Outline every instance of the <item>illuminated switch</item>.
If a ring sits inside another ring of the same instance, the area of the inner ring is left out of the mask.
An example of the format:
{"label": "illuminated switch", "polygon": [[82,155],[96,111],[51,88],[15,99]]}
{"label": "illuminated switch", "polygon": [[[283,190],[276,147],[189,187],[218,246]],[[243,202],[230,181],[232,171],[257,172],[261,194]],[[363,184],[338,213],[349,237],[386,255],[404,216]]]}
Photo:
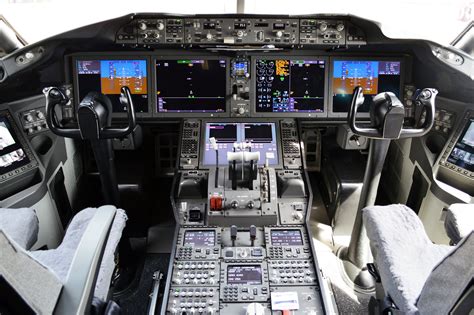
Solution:
{"label": "illuminated switch", "polygon": [[223,200],[222,196],[215,194],[210,197],[210,210],[213,211],[218,211],[222,210]]}

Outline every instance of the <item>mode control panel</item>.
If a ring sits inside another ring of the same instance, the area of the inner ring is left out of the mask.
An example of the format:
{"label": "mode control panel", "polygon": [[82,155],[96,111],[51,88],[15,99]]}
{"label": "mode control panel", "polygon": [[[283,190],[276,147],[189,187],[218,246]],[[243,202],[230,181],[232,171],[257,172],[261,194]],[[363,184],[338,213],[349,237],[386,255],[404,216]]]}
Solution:
{"label": "mode control panel", "polygon": [[290,45],[298,44],[299,40],[298,27],[298,19],[241,19],[243,18],[229,19],[225,18],[221,19],[204,18],[186,19],[186,43],[193,44],[253,44],[257,43],[266,44],[274,44],[278,43]]}
{"label": "mode control panel", "polygon": [[48,127],[46,121],[45,107],[38,108],[22,112],[20,115],[20,121],[22,125],[24,131],[28,136],[36,134],[43,131],[48,130]]}
{"label": "mode control panel", "polygon": [[269,290],[268,267],[266,262],[254,261],[249,261],[243,262],[239,260],[221,262],[221,284],[220,297],[222,302],[251,301],[267,301],[269,297]]}

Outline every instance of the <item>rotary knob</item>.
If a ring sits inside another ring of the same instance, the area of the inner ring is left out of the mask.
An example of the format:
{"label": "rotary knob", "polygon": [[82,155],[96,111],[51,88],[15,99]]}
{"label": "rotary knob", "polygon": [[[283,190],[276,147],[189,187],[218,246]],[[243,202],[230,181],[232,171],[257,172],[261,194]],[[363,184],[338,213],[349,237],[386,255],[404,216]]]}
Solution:
{"label": "rotary knob", "polygon": [[27,114],[26,116],[25,114],[25,120],[29,122],[33,121],[33,116],[31,114]]}
{"label": "rotary knob", "polygon": [[164,29],[164,23],[160,22],[158,22],[157,25],[157,29],[161,31],[162,30]]}
{"label": "rotary knob", "polygon": [[147,29],[147,27],[146,23],[142,22],[141,21],[138,25],[139,29],[143,31]]}
{"label": "rotary knob", "polygon": [[212,40],[213,37],[211,33],[207,33],[206,38],[208,40]]}
{"label": "rotary knob", "polygon": [[243,115],[245,113],[245,109],[243,107],[239,107],[237,110],[237,112],[239,115]]}
{"label": "rotary knob", "polygon": [[256,204],[252,201],[249,201],[247,205],[247,206],[249,209],[253,209],[255,205]]}
{"label": "rotary knob", "polygon": [[153,33],[153,37],[155,38],[159,38],[161,36],[157,33]]}
{"label": "rotary knob", "polygon": [[281,38],[283,36],[283,32],[281,31],[277,31],[276,33],[276,37]]}
{"label": "rotary knob", "polygon": [[39,111],[38,111],[36,115],[38,118],[39,119],[44,119],[45,117],[43,112]]}
{"label": "rotary knob", "polygon": [[344,30],[344,24],[341,23],[337,24],[336,29],[336,30],[340,32]]}
{"label": "rotary knob", "polygon": [[319,26],[319,30],[323,32],[327,30],[328,25],[325,23],[321,23]]}
{"label": "rotary knob", "polygon": [[231,207],[234,209],[236,209],[239,205],[238,201],[234,200],[231,202]]}
{"label": "rotary knob", "polygon": [[243,37],[244,33],[242,30],[238,30],[240,31],[237,31],[236,36],[240,38]]}

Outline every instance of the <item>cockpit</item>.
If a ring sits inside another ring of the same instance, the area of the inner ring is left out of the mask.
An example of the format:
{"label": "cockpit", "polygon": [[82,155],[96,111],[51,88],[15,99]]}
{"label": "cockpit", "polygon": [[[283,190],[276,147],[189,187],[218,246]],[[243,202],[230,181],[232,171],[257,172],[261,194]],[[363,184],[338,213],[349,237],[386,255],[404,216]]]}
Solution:
{"label": "cockpit", "polygon": [[386,38],[378,23],[352,15],[326,14],[287,15],[277,14],[169,14],[149,12],[128,14],[85,26],[26,45],[9,23],[0,24],[0,109],[0,314],[151,314],[207,315],[391,314],[471,314],[474,310],[474,102],[474,68],[472,22],[452,45],[442,45],[429,40]]}

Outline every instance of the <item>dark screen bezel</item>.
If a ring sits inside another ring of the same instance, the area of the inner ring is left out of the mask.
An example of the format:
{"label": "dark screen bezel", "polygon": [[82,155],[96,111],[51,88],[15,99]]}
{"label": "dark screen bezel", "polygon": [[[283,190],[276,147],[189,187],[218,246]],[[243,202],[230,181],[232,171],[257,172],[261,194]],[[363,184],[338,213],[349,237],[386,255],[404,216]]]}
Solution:
{"label": "dark screen bezel", "polygon": [[[335,57],[330,57],[329,59],[328,98],[328,117],[339,118],[347,118],[349,112],[333,112],[333,75],[334,61],[345,61],[343,60],[354,61],[400,61],[400,74],[399,99],[403,101],[403,96],[404,90],[403,90],[405,78],[405,71],[406,61],[404,57],[397,56],[391,57],[351,57],[344,57],[339,56]],[[357,117],[362,118],[370,118],[370,113],[361,112],[357,114]]]}
{"label": "dark screen bezel", "polygon": [[[118,54],[83,54],[76,56],[72,56],[72,71],[73,75],[74,97],[74,106],[76,111],[79,104],[81,100],[79,98],[79,80],[77,66],[77,61],[86,60],[145,60],[147,63],[147,84],[148,106],[148,112],[144,113],[138,112],[136,114],[137,117],[151,117],[153,113],[151,108],[153,99],[150,95],[150,84],[152,84],[151,76],[153,75],[151,65],[151,59],[149,56],[141,54],[129,54],[124,55]],[[114,112],[111,117],[123,118],[127,117],[127,113],[121,113]]]}
{"label": "dark screen bezel", "polygon": [[[274,123],[275,127],[276,136],[278,140],[280,133],[280,122],[277,120],[263,120],[265,119],[259,120],[254,118],[249,120],[240,118],[229,118],[225,119],[208,120],[204,119],[201,125],[201,136],[200,141],[205,147],[206,127],[207,123],[250,123],[250,124],[254,123],[258,124],[259,123]],[[201,144],[199,155],[199,162],[201,167],[205,168],[214,167],[216,164],[204,164],[204,157],[205,151],[203,146]],[[282,150],[281,145],[279,145],[277,140],[276,144],[277,144],[278,163],[271,166],[278,169],[282,167],[283,161]],[[260,157],[261,159],[265,159],[264,157]]]}
{"label": "dark screen bezel", "polygon": [[[326,56],[306,56],[308,55],[294,56],[285,55],[279,56],[271,56],[259,54],[257,55],[251,55],[251,73],[252,75],[250,96],[251,109],[250,109],[252,117],[289,117],[300,118],[323,117],[327,117],[328,113],[328,87],[329,65],[329,58]],[[257,112],[257,105],[255,100],[256,94],[256,63],[257,59],[274,60],[282,59],[289,60],[300,60],[321,61],[325,61],[324,88],[324,111],[321,113],[310,113],[306,112],[302,113],[296,112],[285,112],[281,113],[267,112]]]}
{"label": "dark screen bezel", "polygon": [[[227,284],[236,285],[261,285],[263,284],[264,276],[263,274],[264,270],[261,264],[230,264],[226,266],[226,282]],[[260,270],[260,282],[258,283],[253,283],[251,284],[247,283],[243,283],[229,282],[229,269],[234,268],[236,267],[241,267],[239,268],[246,267],[250,267],[259,268]]]}
{"label": "dark screen bezel", "polygon": [[[217,238],[216,231],[214,230],[188,230],[184,232],[183,239],[183,246],[191,246],[196,247],[195,245],[186,244],[186,237],[187,233],[192,233],[205,232],[209,232],[213,233],[214,239],[213,245],[211,246],[215,246],[216,244],[216,236]],[[209,246],[204,246],[207,247]],[[198,247],[200,246],[196,246]]]}
{"label": "dark screen bezel", "polygon": [[226,64],[226,96],[230,95],[230,58],[222,56],[220,57],[216,56],[194,55],[160,55],[158,56],[153,56],[151,62],[153,70],[152,85],[152,90],[153,109],[152,107],[154,117],[165,117],[169,118],[182,117],[201,117],[205,118],[210,117],[229,117],[230,109],[230,101],[228,97],[226,97],[225,104],[225,111],[212,113],[212,112],[158,112],[156,89],[157,91],[156,82],[156,60],[178,60],[183,59],[196,60],[200,59],[215,60],[225,60]]}

